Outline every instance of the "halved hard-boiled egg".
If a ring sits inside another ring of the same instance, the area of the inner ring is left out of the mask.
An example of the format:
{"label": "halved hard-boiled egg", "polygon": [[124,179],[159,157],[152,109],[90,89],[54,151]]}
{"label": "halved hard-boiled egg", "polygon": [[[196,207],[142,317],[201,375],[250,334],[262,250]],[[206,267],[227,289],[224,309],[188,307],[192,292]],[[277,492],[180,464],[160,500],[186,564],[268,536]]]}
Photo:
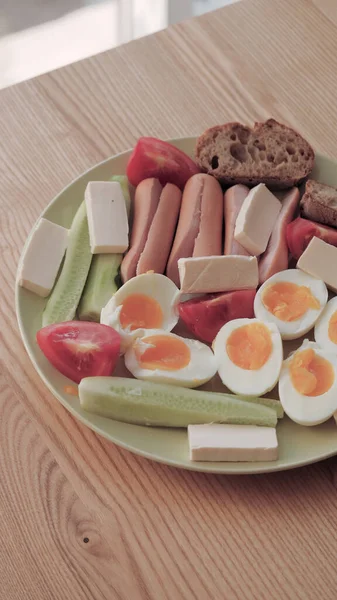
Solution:
{"label": "halved hard-boiled egg", "polygon": [[225,324],[218,333],[213,344],[213,348],[218,366],[218,372],[223,383],[234,393],[246,396],[259,396],[269,392],[277,383],[283,362],[283,348],[280,334],[275,324],[261,321],[257,319],[243,319],[232,320]]}
{"label": "halved hard-boiled egg", "polygon": [[294,421],[302,425],[310,426],[319,424],[329,419],[337,409],[337,356],[320,347],[316,343],[304,340],[303,344],[283,363],[279,383],[279,397],[285,412]]}
{"label": "halved hard-boiled egg", "polygon": [[314,334],[316,342],[323,348],[333,353],[337,353],[337,297],[333,297],[327,304],[317,322],[315,326]]}
{"label": "halved hard-boiled egg", "polygon": [[113,327],[121,336],[121,349],[123,353],[134,339],[143,334],[143,329],[159,329],[170,332],[178,322],[178,314],[176,307],[180,294],[179,290],[173,282],[164,275],[153,273],[147,273],[135,277],[129,280],[118,290],[101,311],[101,323]]}
{"label": "halved hard-boiled egg", "polygon": [[182,386],[192,388],[197,387],[210,380],[217,373],[217,365],[215,357],[211,349],[204,344],[196,340],[186,339],[172,333],[160,330],[148,330],[143,332],[142,336],[136,338],[126,351],[125,358],[125,365],[134,377],[145,380]]}
{"label": "halved hard-boiled egg", "polygon": [[287,340],[296,339],[305,334],[312,328],[322,312],[327,302],[328,294],[326,286],[324,282],[296,269],[290,269],[275,274],[262,285],[255,296],[254,307],[255,316],[261,320],[275,323],[280,331],[282,339]]}

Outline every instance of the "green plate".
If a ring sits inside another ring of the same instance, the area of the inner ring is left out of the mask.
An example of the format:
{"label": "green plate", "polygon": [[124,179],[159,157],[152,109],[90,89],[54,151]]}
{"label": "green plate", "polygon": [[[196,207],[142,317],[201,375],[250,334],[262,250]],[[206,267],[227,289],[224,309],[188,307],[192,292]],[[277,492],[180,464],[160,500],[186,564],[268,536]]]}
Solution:
{"label": "green plate", "polygon": [[[207,472],[244,474],[276,471],[293,468],[317,461],[337,454],[337,427],[332,419],[323,425],[315,427],[302,427],[285,418],[279,422],[277,429],[280,450],[277,462],[243,463],[193,463],[188,458],[187,430],[159,429],[126,424],[89,414],[81,410],[78,398],[64,394],[64,388],[70,381],[57,372],[47,361],[40,351],[35,340],[36,332],[41,326],[42,311],[47,301],[16,285],[16,308],[18,321],[24,344],[35,368],[47,386],[58,400],[76,417],[96,432],[114,443],[142,456],[174,466],[198,471]],[[41,216],[66,227],[70,227],[74,215],[84,196],[84,191],[88,182],[94,180],[106,180],[115,174],[124,174],[130,151],[109,159],[89,170],[66,188],[50,203]],[[325,183],[337,186],[337,163],[325,157],[318,155],[313,177]],[[196,138],[172,139],[172,143],[192,156]],[[221,384],[215,379],[204,388],[221,391]],[[29,239],[29,235],[20,260],[24,257]],[[123,375],[122,364],[118,374]],[[301,340],[297,340],[296,347],[300,346]]]}

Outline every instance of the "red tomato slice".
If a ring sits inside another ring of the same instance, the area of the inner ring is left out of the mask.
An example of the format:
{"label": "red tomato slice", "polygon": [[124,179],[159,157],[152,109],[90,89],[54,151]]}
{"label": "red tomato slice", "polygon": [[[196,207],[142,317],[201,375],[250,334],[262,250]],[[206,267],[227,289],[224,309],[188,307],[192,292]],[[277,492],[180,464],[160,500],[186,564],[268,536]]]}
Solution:
{"label": "red tomato slice", "polygon": [[288,247],[290,252],[295,259],[299,259],[313,237],[315,236],[334,246],[337,246],[337,230],[333,228],[324,225],[318,224],[312,221],[299,217],[287,225],[286,234]]}
{"label": "red tomato slice", "polygon": [[196,337],[203,341],[212,343],[222,326],[229,321],[238,318],[250,318],[254,317],[254,308],[253,308],[256,291],[249,289],[217,294],[210,294],[183,302],[178,305],[179,315],[183,321]]}
{"label": "red tomato slice", "polygon": [[159,179],[161,184],[172,183],[183,189],[188,179],[193,175],[200,172],[200,170],[190,157],[183,152],[167,142],[151,137],[141,137],[138,141],[129,159],[127,166],[127,177],[132,185],[137,186],[142,180],[152,177]]}
{"label": "red tomato slice", "polygon": [[120,335],[110,327],[93,322],[77,321],[71,321],[47,326],[37,332],[37,341],[40,348],[52,365],[61,373],[78,384],[83,377],[98,376],[107,376],[112,374],[118,358],[120,349]]}

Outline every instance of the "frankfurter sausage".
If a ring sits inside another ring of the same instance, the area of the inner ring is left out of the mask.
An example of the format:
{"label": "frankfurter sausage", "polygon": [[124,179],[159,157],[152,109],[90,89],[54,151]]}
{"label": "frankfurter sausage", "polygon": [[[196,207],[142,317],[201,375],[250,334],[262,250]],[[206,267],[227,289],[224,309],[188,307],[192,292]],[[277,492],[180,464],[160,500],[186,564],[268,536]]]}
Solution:
{"label": "frankfurter sausage", "polygon": [[270,238],[268,245],[259,262],[259,284],[263,283],[274,274],[279,272],[288,268],[288,248],[286,236],[287,225],[292,221],[299,203],[300,195],[298,188],[294,187],[285,194],[282,203],[282,207]]}
{"label": "frankfurter sausage", "polygon": [[234,239],[234,234],[237,217],[239,213],[243,203],[249,192],[249,188],[243,185],[239,184],[231,187],[224,193],[224,208],[225,230],[224,253],[226,255],[239,255],[248,256],[250,255],[241,244]]}
{"label": "frankfurter sausage", "polygon": [[151,224],[154,218],[159,202],[160,196],[162,191],[162,187],[158,180],[153,178],[149,178],[142,181],[136,188],[134,199],[134,215],[130,243],[130,247],[123,259],[121,266],[121,275],[123,283],[135,276],[139,259],[141,254],[144,250]]}
{"label": "frankfurter sausage", "polygon": [[137,275],[153,270],[156,273],[164,273],[171,248],[181,205],[182,192],[175,184],[167,183],[161,193],[158,206],[149,230],[144,249],[140,256],[136,271]]}
{"label": "frankfurter sausage", "polygon": [[196,174],[189,179],[185,187],[183,194],[177,230],[168,262],[166,272],[167,276],[179,286],[178,259],[183,258],[222,255],[223,197],[221,187],[217,180],[208,174]]}

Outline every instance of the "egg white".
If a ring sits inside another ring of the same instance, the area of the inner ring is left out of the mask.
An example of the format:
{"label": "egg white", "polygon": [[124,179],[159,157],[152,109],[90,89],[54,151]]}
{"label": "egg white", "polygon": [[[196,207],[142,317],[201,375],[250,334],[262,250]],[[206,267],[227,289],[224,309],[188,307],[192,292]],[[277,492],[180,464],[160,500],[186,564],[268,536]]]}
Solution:
{"label": "egg white", "polygon": [[123,354],[128,346],[140,335],[143,335],[144,328],[131,331],[129,328],[123,328],[120,322],[120,314],[122,309],[123,301],[129,296],[135,294],[143,294],[152,298],[159,303],[163,312],[163,321],[161,329],[168,332],[174,328],[178,321],[179,316],[176,307],[180,296],[180,292],[176,285],[168,278],[164,275],[153,273],[146,273],[134,277],[126,282],[112,297],[101,312],[100,323],[113,327],[121,336],[121,353]]}
{"label": "egg white", "polygon": [[328,331],[329,327],[329,323],[332,316],[337,310],[337,297],[334,297],[328,302],[321,315],[317,321],[315,326],[314,335],[316,343],[323,348],[333,353],[337,353],[337,346],[329,337]]}
{"label": "egg white", "polygon": [[[159,330],[143,330],[142,335],[130,345],[126,351],[124,358],[126,367],[135,378],[160,383],[165,383],[173,385],[178,385],[182,387],[195,388],[209,381],[217,373],[217,363],[214,355],[211,349],[206,345],[196,340],[183,338],[167,331]],[[163,335],[181,340],[190,350],[191,355],[189,364],[187,366],[177,370],[145,369],[141,367],[136,356],[135,347],[137,344],[137,351],[143,348],[144,352],[149,346],[145,339],[154,335]]]}
{"label": "egg white", "polygon": [[[304,335],[312,329],[327,303],[328,293],[326,286],[324,282],[296,269],[288,269],[274,275],[265,282],[258,291],[255,297],[254,304],[254,312],[256,317],[265,322],[271,322],[277,325],[283,340],[289,340],[296,339]],[[312,294],[320,302],[320,309],[308,309],[303,316],[296,320],[289,322],[282,321],[266,309],[262,300],[262,296],[267,287],[280,282],[288,282],[303,286],[310,288]]]}
{"label": "egg white", "polygon": [[277,383],[282,366],[283,356],[283,348],[280,334],[276,325],[272,323],[263,322],[271,334],[272,344],[272,351],[270,356],[264,365],[259,370],[250,370],[244,369],[234,364],[229,357],[227,353],[226,346],[227,341],[231,333],[237,329],[248,324],[262,322],[258,319],[253,319],[243,318],[231,321],[225,324],[218,333],[213,344],[213,348],[218,367],[218,372],[222,381],[233,393],[249,397],[260,396],[273,389]]}
{"label": "egg white", "polygon": [[306,396],[299,393],[293,386],[289,370],[289,365],[294,353],[293,353],[284,361],[281,372],[279,382],[279,398],[286,414],[295,422],[301,425],[308,426],[313,426],[324,422],[330,418],[337,409],[337,356],[323,349],[317,344],[304,339],[303,343],[297,351],[301,351],[309,348],[313,348],[316,354],[324,358],[330,362],[334,370],[335,379],[331,388],[324,394],[317,396]]}

